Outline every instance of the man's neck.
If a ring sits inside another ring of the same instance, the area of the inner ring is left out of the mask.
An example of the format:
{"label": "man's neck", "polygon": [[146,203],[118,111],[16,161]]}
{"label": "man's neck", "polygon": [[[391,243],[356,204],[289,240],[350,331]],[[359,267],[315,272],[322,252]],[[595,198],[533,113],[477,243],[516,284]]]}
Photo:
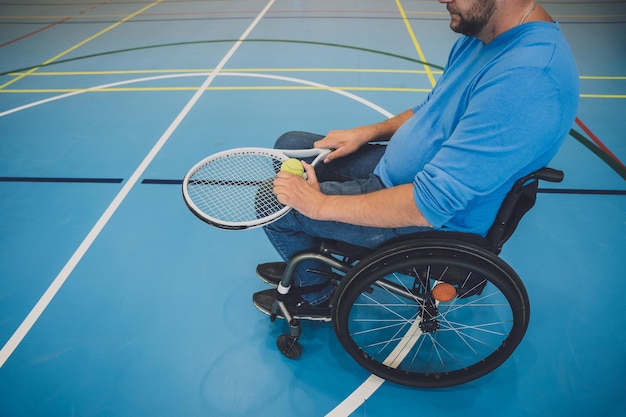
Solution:
{"label": "man's neck", "polygon": [[475,36],[486,45],[502,34],[513,28],[532,21],[541,21],[554,22],[542,6],[538,5],[534,0],[530,2],[521,6],[512,11],[508,10],[504,11],[497,10],[492,20],[494,24],[486,26],[481,33]]}

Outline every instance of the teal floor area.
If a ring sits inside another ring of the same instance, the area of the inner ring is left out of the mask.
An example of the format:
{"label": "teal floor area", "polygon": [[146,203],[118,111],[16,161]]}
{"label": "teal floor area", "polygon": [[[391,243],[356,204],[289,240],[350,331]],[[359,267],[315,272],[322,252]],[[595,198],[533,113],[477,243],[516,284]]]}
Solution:
{"label": "teal floor area", "polygon": [[462,385],[441,389],[415,389],[387,382],[369,392],[364,386],[371,376],[345,352],[328,323],[303,322],[302,357],[291,361],[276,349],[275,338],[286,330],[282,321],[273,323],[252,305],[251,294],[267,287],[254,275],[257,263],[279,260],[261,229],[236,232],[214,229],[198,220],[183,203],[179,181],[195,162],[217,151],[244,146],[271,147],[280,134],[294,129],[319,133],[376,122],[422,102],[438,78],[456,34],[450,30],[445,6],[435,1],[379,0],[163,0],[151,1],[33,0],[0,1],[0,417],[79,416],[177,416],[349,416],[380,417],[402,415],[533,417],[625,416],[626,308],[623,275],[626,270],[626,58],[626,1],[540,1],[559,23],[574,52],[582,79],[578,118],[551,166],[566,172],[563,183],[544,184],[536,204],[500,255],[523,279],[531,300],[531,322],[524,339],[510,359],[489,375]]}

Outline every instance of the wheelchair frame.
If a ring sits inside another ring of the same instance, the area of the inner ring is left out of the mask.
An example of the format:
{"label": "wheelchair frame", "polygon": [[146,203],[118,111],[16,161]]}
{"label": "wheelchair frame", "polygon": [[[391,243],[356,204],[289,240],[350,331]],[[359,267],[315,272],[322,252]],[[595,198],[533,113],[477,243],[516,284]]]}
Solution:
{"label": "wheelchair frame", "polygon": [[287,264],[273,304],[270,318],[273,322],[280,312],[289,326],[289,333],[280,335],[275,344],[285,356],[295,359],[301,356],[302,348],[298,340],[301,334],[300,321],[293,317],[283,301],[287,296],[297,264],[305,260],[323,261],[337,272],[338,284],[331,301],[331,315],[334,331],[340,342],[353,359],[368,371],[384,379],[407,386],[426,388],[440,388],[468,382],[491,372],[507,360],[520,343],[526,331],[530,316],[530,307],[526,289],[516,272],[498,255],[526,212],[534,206],[539,181],[561,182],[564,172],[545,167],[517,180],[504,200],[486,237],[466,233],[439,231],[417,233],[387,242],[373,250],[334,241],[325,241],[320,250],[296,255]]}

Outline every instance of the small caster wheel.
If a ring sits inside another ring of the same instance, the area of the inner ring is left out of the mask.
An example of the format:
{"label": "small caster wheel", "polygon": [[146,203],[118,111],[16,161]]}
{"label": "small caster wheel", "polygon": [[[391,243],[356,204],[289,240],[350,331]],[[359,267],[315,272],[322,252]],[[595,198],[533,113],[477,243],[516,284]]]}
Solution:
{"label": "small caster wheel", "polygon": [[277,338],[276,344],[279,350],[286,356],[291,359],[298,359],[302,352],[302,347],[295,336],[284,334]]}

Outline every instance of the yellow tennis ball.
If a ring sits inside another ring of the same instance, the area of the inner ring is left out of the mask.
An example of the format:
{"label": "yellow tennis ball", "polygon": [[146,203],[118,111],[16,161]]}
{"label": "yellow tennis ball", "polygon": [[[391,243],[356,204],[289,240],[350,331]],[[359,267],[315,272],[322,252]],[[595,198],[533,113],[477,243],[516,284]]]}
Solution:
{"label": "yellow tennis ball", "polygon": [[289,158],[282,163],[280,170],[294,174],[294,175],[303,176],[304,172],[304,168],[301,162],[297,159],[293,158]]}

